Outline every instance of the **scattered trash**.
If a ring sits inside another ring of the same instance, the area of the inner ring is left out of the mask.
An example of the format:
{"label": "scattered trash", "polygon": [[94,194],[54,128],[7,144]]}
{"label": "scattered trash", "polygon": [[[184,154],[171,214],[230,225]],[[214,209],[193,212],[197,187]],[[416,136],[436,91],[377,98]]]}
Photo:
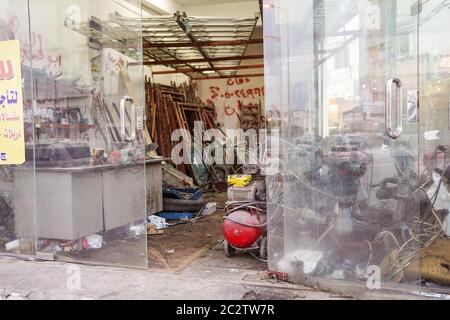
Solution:
{"label": "scattered trash", "polygon": [[162,176],[163,184],[165,185],[172,186],[176,186],[181,188],[188,187],[195,187],[193,180],[193,179],[182,172],[176,169],[172,166],[169,164],[163,161],[162,166]]}
{"label": "scattered trash", "polygon": [[411,279],[419,279],[417,278],[425,279],[441,286],[450,286],[450,241],[442,238],[437,240],[431,245],[425,248],[421,251],[419,263],[412,263],[403,270],[406,278]]}
{"label": "scattered trash", "polygon": [[102,236],[95,234],[83,238],[82,244],[82,248],[85,249],[98,249],[102,248],[103,244],[103,240]]}
{"label": "scattered trash", "polygon": [[286,270],[286,273],[295,273],[297,266],[302,265],[304,270],[300,270],[305,274],[309,274],[313,272],[316,268],[324,253],[319,251],[305,250],[297,250],[287,254],[284,258],[280,260],[279,265],[280,270]]}
{"label": "scattered trash", "polygon": [[146,234],[147,233],[147,229],[146,229],[145,225],[141,224],[137,225],[135,225],[130,227],[129,230],[133,238],[138,238]]}
{"label": "scattered trash", "polygon": [[6,251],[25,254],[33,252],[32,251],[33,247],[31,242],[25,239],[17,239],[12,241],[5,244]]}
{"label": "scattered trash", "polygon": [[212,203],[207,203],[201,213],[202,216],[208,216],[214,214],[217,210],[217,203],[211,202]]}
{"label": "scattered trash", "polygon": [[165,250],[167,251],[164,253],[169,254],[175,254],[175,250],[173,249],[169,250]]}
{"label": "scattered trash", "polygon": [[147,218],[148,223],[156,226],[156,230],[158,230],[163,229],[168,227],[168,225],[166,221],[167,220],[163,218],[155,215],[152,215]]}
{"label": "scattered trash", "polygon": [[160,230],[156,229],[156,225],[152,224],[148,224],[147,227],[147,234],[150,235],[160,235],[164,234],[164,230]]}

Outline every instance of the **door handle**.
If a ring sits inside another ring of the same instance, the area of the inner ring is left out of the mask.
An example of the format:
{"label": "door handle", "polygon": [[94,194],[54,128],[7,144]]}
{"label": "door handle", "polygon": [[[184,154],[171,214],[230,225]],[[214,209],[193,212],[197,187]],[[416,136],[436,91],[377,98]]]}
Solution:
{"label": "door handle", "polygon": [[[131,142],[136,140],[136,106],[132,98],[128,96],[125,96],[121,98],[120,105],[120,129],[121,136],[124,141]],[[130,134],[127,134],[126,129],[126,107],[125,105],[128,100],[131,104],[131,112],[130,117],[131,127]]]}
{"label": "door handle", "polygon": [[[402,94],[402,84],[400,79],[396,78],[391,78],[387,80],[386,89],[385,114],[385,119],[386,131],[388,136],[393,139],[398,139],[401,135],[403,130],[402,107],[402,101],[403,103]],[[396,122],[395,126],[396,126],[395,130],[392,129],[392,87],[395,83],[397,95],[396,104],[397,111],[396,114]]]}

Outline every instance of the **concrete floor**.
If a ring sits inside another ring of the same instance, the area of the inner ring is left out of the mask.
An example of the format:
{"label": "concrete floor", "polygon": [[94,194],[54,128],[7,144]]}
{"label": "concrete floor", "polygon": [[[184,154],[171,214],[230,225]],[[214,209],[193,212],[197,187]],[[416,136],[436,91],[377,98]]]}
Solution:
{"label": "concrete floor", "polygon": [[161,272],[110,267],[88,266],[54,262],[46,262],[24,261],[2,257],[0,261],[0,299],[76,299],[136,299],[141,300],[154,299],[171,300],[188,299],[201,300],[205,299],[222,300],[235,300],[300,299],[343,299],[324,292],[319,292],[309,288],[276,281],[265,277],[264,264],[244,254],[228,259],[224,257],[221,247],[217,246],[209,251],[197,261],[179,273]]}

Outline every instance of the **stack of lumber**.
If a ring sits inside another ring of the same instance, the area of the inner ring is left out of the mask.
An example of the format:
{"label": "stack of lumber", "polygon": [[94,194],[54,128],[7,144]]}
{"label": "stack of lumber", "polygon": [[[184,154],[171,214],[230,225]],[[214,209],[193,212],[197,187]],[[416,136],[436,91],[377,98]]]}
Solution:
{"label": "stack of lumber", "polygon": [[[159,147],[158,151],[159,155],[170,158],[173,147],[179,142],[170,141],[173,132],[178,129],[186,129],[193,138],[194,132],[194,125],[196,121],[203,123],[203,130],[217,128],[215,109],[214,105],[207,105],[203,104],[197,95],[192,84],[185,83],[179,86],[173,85],[165,85],[152,83],[150,79],[146,77],[146,110],[147,126],[151,138]],[[193,170],[185,165],[181,165],[176,168],[184,173],[191,174]]]}

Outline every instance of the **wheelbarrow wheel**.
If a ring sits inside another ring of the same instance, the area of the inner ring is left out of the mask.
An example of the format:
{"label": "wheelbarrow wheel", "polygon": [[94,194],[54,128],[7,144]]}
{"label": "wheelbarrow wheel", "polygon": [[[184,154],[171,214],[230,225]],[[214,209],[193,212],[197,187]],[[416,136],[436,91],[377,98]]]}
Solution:
{"label": "wheelbarrow wheel", "polygon": [[236,253],[236,249],[231,246],[228,242],[229,241],[225,240],[223,241],[224,249],[226,257],[230,258],[234,257]]}
{"label": "wheelbarrow wheel", "polygon": [[260,258],[263,260],[267,260],[268,256],[267,249],[267,238],[266,236],[261,239],[261,241],[259,251]]}

